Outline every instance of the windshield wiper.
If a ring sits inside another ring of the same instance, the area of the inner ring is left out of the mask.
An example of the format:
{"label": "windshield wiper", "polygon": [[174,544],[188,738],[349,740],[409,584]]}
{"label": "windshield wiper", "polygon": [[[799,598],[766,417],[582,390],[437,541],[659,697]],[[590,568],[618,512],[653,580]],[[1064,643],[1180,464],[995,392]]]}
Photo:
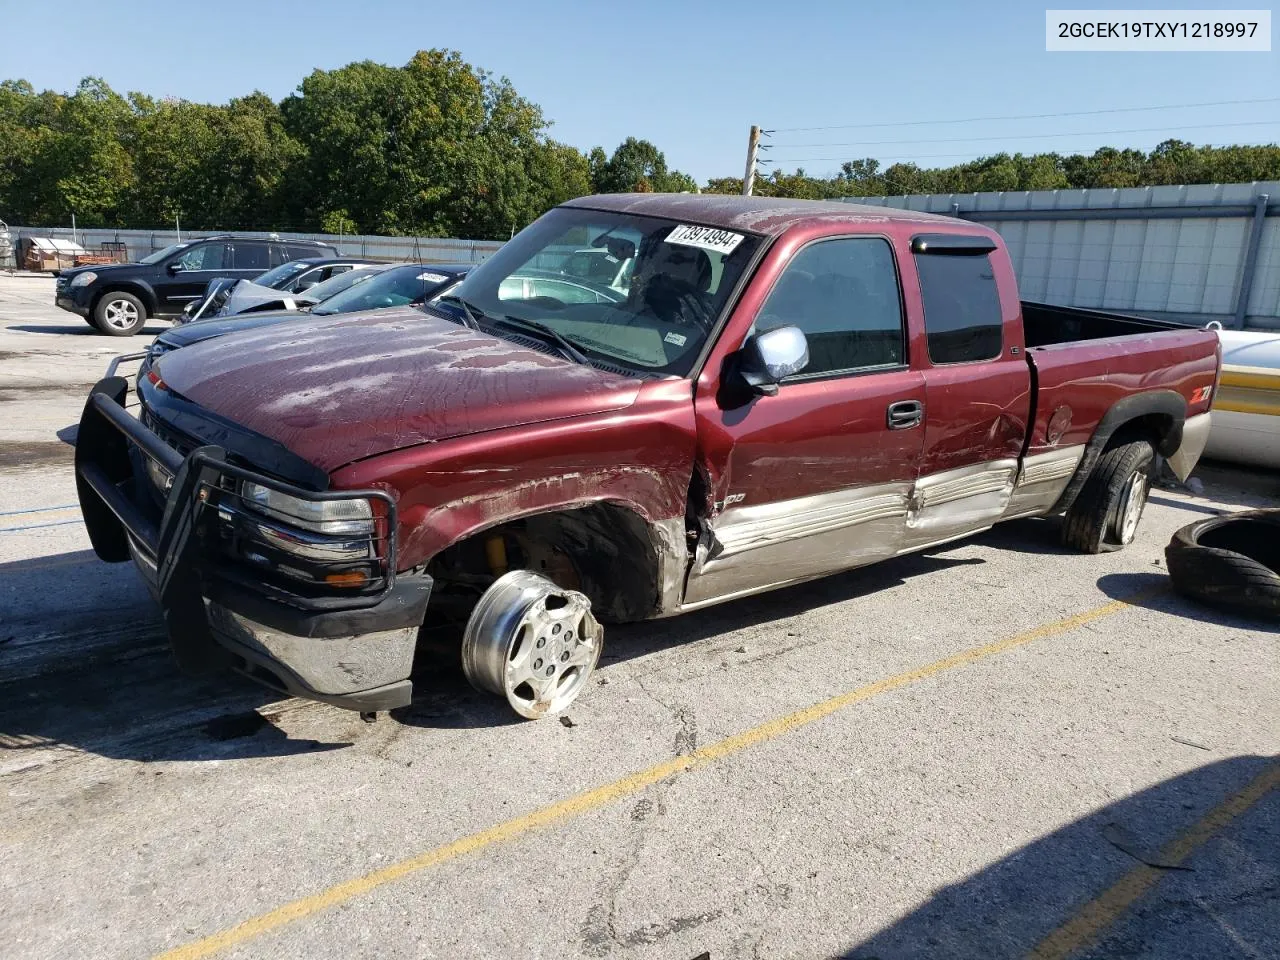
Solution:
{"label": "windshield wiper", "polygon": [[457,296],[449,294],[441,297],[439,302],[449,301],[455,303],[460,306],[464,316],[463,325],[471,329],[480,330],[480,325],[476,315],[484,316],[478,310],[461,298]]}
{"label": "windshield wiper", "polygon": [[553,328],[540,322],[509,315],[498,317],[487,317],[490,323],[532,333],[554,343],[567,358],[584,365],[590,365],[591,361],[584,353],[569,340]]}

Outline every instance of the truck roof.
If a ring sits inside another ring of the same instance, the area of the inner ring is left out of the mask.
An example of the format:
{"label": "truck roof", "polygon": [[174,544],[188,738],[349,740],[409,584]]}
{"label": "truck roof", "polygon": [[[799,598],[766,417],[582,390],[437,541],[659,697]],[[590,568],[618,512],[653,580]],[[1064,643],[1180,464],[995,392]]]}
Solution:
{"label": "truck roof", "polygon": [[[958,222],[953,218],[911,210],[843,202],[712,194],[679,194],[634,193],[587,196],[568,201],[564,206],[605,210],[686,220],[709,226],[776,236],[797,224],[820,218],[825,222],[842,221],[853,223],[910,222],[936,224]],[[977,232],[987,232],[975,224]]]}

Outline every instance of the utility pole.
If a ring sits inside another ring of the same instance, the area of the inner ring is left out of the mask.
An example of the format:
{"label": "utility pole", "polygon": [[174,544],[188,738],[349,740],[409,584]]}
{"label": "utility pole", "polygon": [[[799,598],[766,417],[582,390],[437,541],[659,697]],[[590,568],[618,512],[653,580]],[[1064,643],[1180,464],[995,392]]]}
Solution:
{"label": "utility pole", "polygon": [[747,158],[743,182],[743,196],[751,196],[756,172],[757,155],[761,133],[760,127],[753,125],[750,130]]}

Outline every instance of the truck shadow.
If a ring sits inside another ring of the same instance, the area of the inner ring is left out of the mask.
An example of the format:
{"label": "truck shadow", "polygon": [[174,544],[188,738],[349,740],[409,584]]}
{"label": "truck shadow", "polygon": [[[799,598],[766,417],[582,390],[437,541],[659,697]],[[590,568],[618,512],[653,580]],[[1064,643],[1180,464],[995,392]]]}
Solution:
{"label": "truck shadow", "polygon": [[[630,624],[606,626],[606,641],[599,666],[604,668],[677,647],[694,644],[762,623],[780,621],[832,604],[841,603],[906,583],[913,578],[956,567],[985,563],[981,558],[923,554],[913,554],[854,570],[667,619]],[[440,633],[421,642],[417,662],[424,665],[414,672],[415,697],[412,706],[391,712],[394,719],[407,725],[440,728],[464,728],[521,723],[501,698],[472,690],[456,665],[461,626],[454,631]]]}
{"label": "truck shadow", "polygon": [[36,766],[80,752],[136,761],[227,759],[298,754],[347,746],[290,738],[257,711],[282,697],[232,673],[196,678],[183,674],[174,662],[155,606],[128,565],[103,565],[90,550],[59,555],[0,564],[0,601],[6,613],[0,628],[0,771]]}
{"label": "truck shadow", "polygon": [[[1205,764],[1121,799],[1015,850],[965,879],[936,890],[922,906],[842,954],[845,960],[900,960],[904,958],[1007,958],[1027,956],[1054,931],[1060,939],[1037,956],[1086,958],[1183,956],[1187,957],[1244,958],[1266,957],[1280,938],[1280,790],[1276,790],[1280,758],[1244,755]],[[1187,854],[1184,860],[1168,848],[1175,843]],[[998,813],[984,811],[994,831]],[[883,879],[891,887],[895,880],[890,866]]]}

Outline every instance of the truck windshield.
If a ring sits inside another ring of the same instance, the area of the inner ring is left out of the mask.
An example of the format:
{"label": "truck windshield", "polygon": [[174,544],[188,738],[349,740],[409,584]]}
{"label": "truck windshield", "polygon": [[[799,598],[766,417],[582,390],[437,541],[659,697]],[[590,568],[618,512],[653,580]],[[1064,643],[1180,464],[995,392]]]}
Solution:
{"label": "truck windshield", "polygon": [[548,326],[586,354],[645,373],[687,375],[761,240],[755,235],[652,217],[568,207],[554,209],[532,224],[471,273],[453,293],[481,317],[512,317]]}

